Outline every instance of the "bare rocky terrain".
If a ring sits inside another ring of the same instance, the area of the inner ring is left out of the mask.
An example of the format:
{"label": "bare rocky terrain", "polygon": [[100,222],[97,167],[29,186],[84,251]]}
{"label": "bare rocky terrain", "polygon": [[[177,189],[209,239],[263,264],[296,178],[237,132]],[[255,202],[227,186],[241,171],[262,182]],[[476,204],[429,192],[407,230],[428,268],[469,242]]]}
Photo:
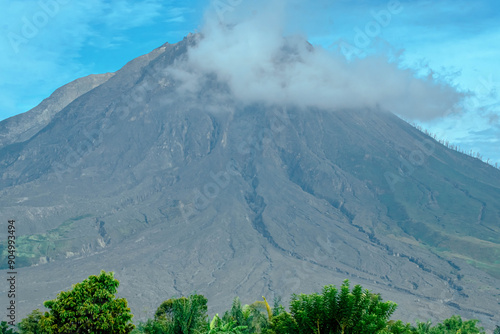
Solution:
{"label": "bare rocky terrain", "polygon": [[[500,171],[478,160],[448,149],[392,114],[378,110],[303,110],[294,106],[243,105],[231,97],[225,85],[216,77],[208,77],[202,94],[190,99],[177,94],[178,83],[164,71],[186,55],[187,48],[198,41],[195,34],[176,44],[166,44],[147,55],[134,60],[115,73],[84,78],[62,87],[35,109],[0,123],[0,212],[3,220],[16,219],[18,237],[19,315],[23,316],[75,283],[102,270],[113,271],[120,282],[120,295],[127,298],[136,320],[151,317],[158,304],[169,298],[197,292],[207,296],[211,313],[229,309],[232,298],[238,295],[245,304],[263,297],[282,296],[286,304],[291,294],[318,291],[326,284],[339,284],[347,278],[399,304],[395,317],[406,321],[443,319],[454,314],[480,319],[483,327],[492,329],[500,320]],[[6,298],[6,285],[1,285],[2,299]]]}

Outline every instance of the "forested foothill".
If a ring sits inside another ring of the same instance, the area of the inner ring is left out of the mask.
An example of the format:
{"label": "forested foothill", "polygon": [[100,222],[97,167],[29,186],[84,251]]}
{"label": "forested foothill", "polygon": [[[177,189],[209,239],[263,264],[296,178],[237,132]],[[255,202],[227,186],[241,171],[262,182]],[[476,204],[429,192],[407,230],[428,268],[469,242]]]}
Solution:
{"label": "forested foothill", "polygon": [[[349,281],[345,280],[339,289],[333,285],[326,285],[321,293],[303,294],[292,294],[288,311],[277,297],[270,306],[265,297],[250,304],[243,306],[238,297],[234,298],[231,308],[221,315],[216,314],[209,319],[207,306],[208,300],[203,295],[195,294],[185,297],[167,299],[159,305],[153,317],[145,321],[134,324],[126,299],[115,297],[119,283],[112,272],[108,273],[101,271],[100,276],[92,276],[80,283],[74,285],[71,290],[59,293],[56,298],[45,302],[46,313],[36,309],[14,327],[3,321],[1,325],[2,334],[53,334],[86,333],[103,334],[107,333],[140,334],[212,334],[220,333],[235,334],[370,334],[374,333],[413,334],[467,334],[486,333],[476,320],[465,320],[456,315],[437,324],[417,321],[414,325],[390,318],[398,306],[393,301],[384,301],[380,295],[356,285],[351,289]],[[493,334],[500,334],[500,327],[497,326]]]}

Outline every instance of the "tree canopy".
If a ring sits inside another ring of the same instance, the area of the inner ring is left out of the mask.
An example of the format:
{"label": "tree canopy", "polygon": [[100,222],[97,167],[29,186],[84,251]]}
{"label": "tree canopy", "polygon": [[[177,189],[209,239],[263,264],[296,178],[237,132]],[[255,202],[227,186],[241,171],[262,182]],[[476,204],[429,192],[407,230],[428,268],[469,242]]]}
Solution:
{"label": "tree canopy", "polygon": [[[240,298],[234,298],[231,308],[220,318],[217,313],[209,323],[207,312],[207,300],[203,295],[195,294],[185,297],[166,299],[157,309],[153,318],[138,324],[137,328],[131,323],[132,315],[125,299],[115,297],[119,283],[112,274],[101,271],[100,276],[92,276],[80,283],[74,285],[72,290],[59,293],[56,299],[47,301],[43,304],[50,310],[44,314],[36,309],[17,325],[20,334],[84,333],[95,334],[231,334],[484,334],[484,329],[478,326],[478,320],[464,320],[459,316],[453,316],[433,326],[431,322],[419,322],[414,326],[400,320],[389,320],[398,305],[390,301],[382,301],[381,296],[356,285],[351,289],[347,279],[340,288],[330,285],[325,286],[321,293],[292,295],[289,313],[281,303],[279,298],[275,298],[272,310],[265,299],[242,306]],[[16,328],[3,321],[1,325],[2,334],[16,334]],[[498,326],[493,334],[500,334]]]}
{"label": "tree canopy", "polygon": [[397,305],[391,301],[383,302],[379,294],[374,294],[358,285],[356,285],[351,292],[349,286],[349,281],[345,280],[339,291],[334,285],[328,285],[323,288],[322,294],[300,295],[293,295],[291,305],[291,314],[296,321],[300,333],[339,333],[343,334],[358,333],[366,334],[375,333],[385,328],[390,317],[396,309]]}
{"label": "tree canopy", "polygon": [[113,273],[107,273],[102,270],[99,276],[91,276],[80,283],[74,285],[72,290],[59,293],[56,299],[47,301],[43,304],[51,311],[45,313],[40,322],[42,330],[51,333],[69,334],[72,333],[87,333],[102,334],[113,333],[126,334],[131,332],[135,326],[130,322],[133,316],[128,308],[126,299],[115,297],[119,283],[114,277]]}
{"label": "tree canopy", "polygon": [[176,334],[195,334],[208,328],[207,317],[207,299],[201,295],[195,294],[186,298],[184,297],[166,300],[159,306],[155,314],[155,320],[160,323],[160,327],[169,333]]}
{"label": "tree canopy", "polygon": [[36,309],[33,311],[25,318],[18,324],[19,329],[22,334],[47,334],[48,332],[41,327],[40,321],[43,317],[43,313],[38,309]]}

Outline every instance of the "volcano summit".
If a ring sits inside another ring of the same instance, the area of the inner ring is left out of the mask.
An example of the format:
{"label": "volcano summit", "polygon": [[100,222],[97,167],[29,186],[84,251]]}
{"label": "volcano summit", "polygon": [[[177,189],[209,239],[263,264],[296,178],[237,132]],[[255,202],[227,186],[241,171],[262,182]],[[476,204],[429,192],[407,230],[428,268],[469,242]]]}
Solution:
{"label": "volcano summit", "polygon": [[[167,44],[131,62],[115,73],[83,78],[61,88],[33,110],[0,123],[0,205],[4,219],[16,219],[18,232],[18,308],[22,317],[74,283],[102,270],[114,271],[121,283],[120,294],[127,299],[137,320],[149,316],[164,299],[196,292],[206,295],[214,312],[229,307],[224,304],[236,296],[251,304],[257,295],[289,297],[291,293],[312,292],[327,284],[339,284],[346,278],[400,304],[395,316],[408,321],[446,318],[453,314],[480,319],[484,327],[492,329],[499,319],[500,279],[500,171],[480,161],[446,148],[394,115],[434,114],[441,108],[450,109],[461,97],[448,86],[411,77],[411,73],[378,58],[349,63],[338,58],[328,59],[326,53],[295,37],[276,41],[272,35],[262,42],[274,45],[270,50],[255,49],[252,39],[237,43],[237,34],[214,40],[209,35],[192,34],[177,44]],[[242,43],[254,60],[240,59]],[[322,62],[330,65],[328,72],[311,66]]]}

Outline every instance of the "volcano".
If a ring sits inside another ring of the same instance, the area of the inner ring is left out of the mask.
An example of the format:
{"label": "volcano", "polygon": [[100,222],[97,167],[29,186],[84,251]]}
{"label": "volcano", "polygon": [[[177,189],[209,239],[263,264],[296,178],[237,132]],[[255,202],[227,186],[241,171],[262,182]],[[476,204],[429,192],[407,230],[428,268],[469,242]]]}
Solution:
{"label": "volcano", "polygon": [[[443,319],[455,314],[478,319],[486,329],[500,322],[500,171],[479,160],[448,149],[392,113],[376,107],[332,109],[262,102],[243,103],[234,96],[223,76],[212,73],[204,75],[194,94],[183,94],[187,82],[179,80],[178,64],[185,61],[202,36],[191,34],[176,44],[167,44],[131,62],[115,73],[82,78],[61,88],[33,110],[0,122],[0,202],[2,220],[15,219],[17,228],[18,310],[20,317],[41,306],[43,302],[100,270],[113,271],[120,282],[119,294],[127,299],[136,320],[149,318],[163,300],[196,292],[208,297],[210,313],[228,309],[233,298],[238,295],[245,304],[265,296],[269,299],[281,295],[286,306],[291,294],[317,292],[326,284],[340,285],[345,278],[399,304],[395,317],[406,321]],[[7,249],[2,237],[2,263],[6,265]],[[283,48],[284,54],[293,58],[294,50]]]}

